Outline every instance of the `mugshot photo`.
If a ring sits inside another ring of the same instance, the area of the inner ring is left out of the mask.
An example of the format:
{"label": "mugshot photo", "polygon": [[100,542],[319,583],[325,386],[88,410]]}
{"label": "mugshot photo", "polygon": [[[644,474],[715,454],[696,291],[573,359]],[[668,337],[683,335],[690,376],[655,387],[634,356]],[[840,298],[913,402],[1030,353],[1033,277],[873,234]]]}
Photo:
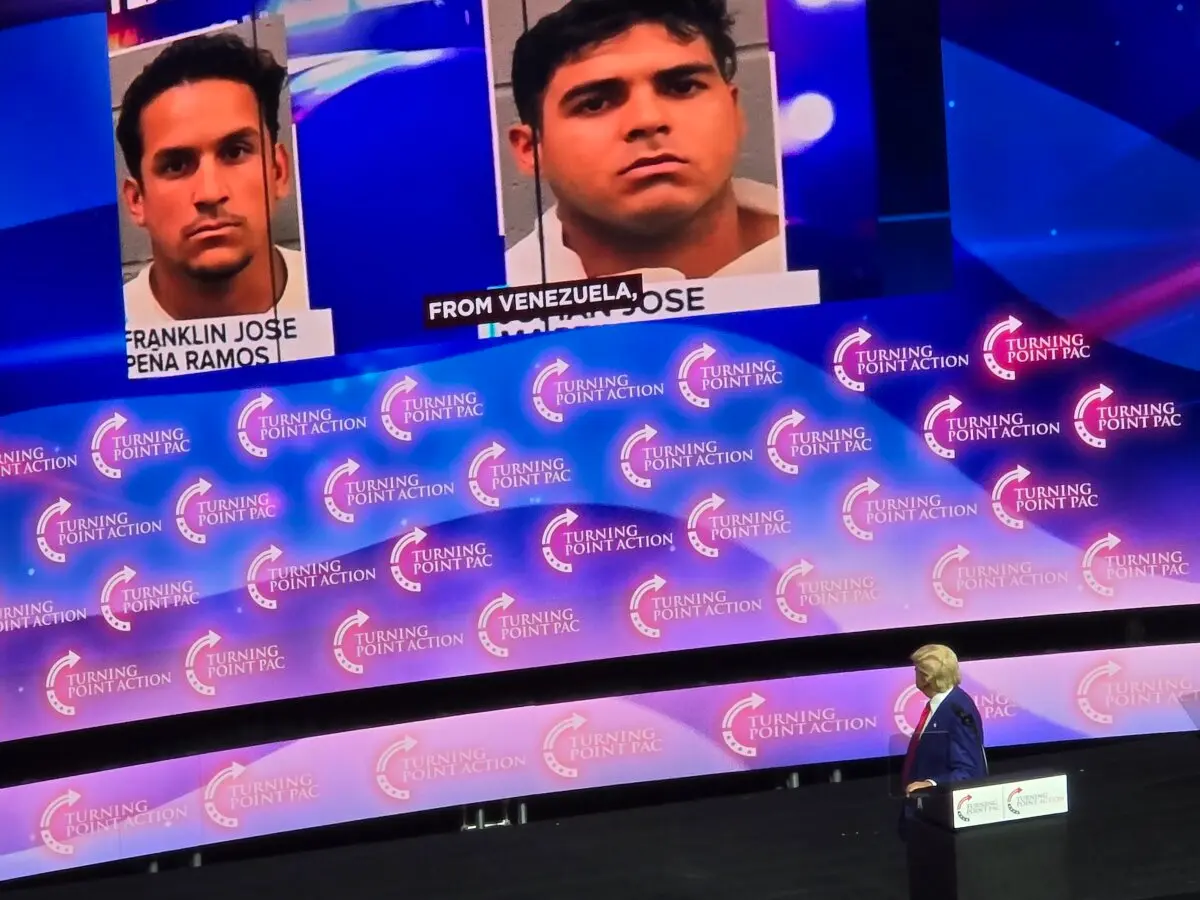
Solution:
{"label": "mugshot photo", "polygon": [[765,8],[760,0],[733,5],[718,0],[490,0],[489,24],[500,203],[505,236],[507,281],[511,285],[554,282],[640,271],[648,283],[786,272],[772,60],[767,46]]}
{"label": "mugshot photo", "polygon": [[282,18],[270,17],[116,51],[110,56],[126,322],[128,328],[151,328],[185,322],[238,316],[289,315],[310,309],[301,231],[295,151],[287,79],[286,41]]}

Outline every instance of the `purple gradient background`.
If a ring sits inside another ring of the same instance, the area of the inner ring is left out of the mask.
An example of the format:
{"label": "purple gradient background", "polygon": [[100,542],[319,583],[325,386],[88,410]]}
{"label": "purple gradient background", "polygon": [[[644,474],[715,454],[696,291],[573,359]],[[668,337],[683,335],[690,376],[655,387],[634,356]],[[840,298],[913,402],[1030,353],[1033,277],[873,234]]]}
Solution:
{"label": "purple gradient background", "polygon": [[[172,760],[0,790],[0,880],[267,834],[489,800],[647,781],[887,756],[900,752],[921,710],[908,667],[800,677],[495,711],[328,735]],[[1189,730],[1193,726],[1178,698],[1200,685],[1200,645],[1191,644],[970,662],[964,686],[980,705],[988,747]],[[113,822],[115,809],[139,810],[151,821],[73,838],[71,855],[55,854],[41,842],[39,824],[47,806],[70,791],[81,798],[51,816],[51,835],[61,842],[78,821]],[[215,788],[217,813],[238,818],[237,827],[218,827],[204,811],[205,786],[235,762],[246,770]],[[752,756],[732,751],[723,738],[723,722],[736,703],[759,696],[759,705],[733,715],[733,741],[753,751]],[[390,746],[409,741],[392,755],[384,773],[391,787],[409,791],[407,799],[388,796],[376,782],[377,763]],[[273,801],[237,809],[235,793]],[[575,773],[559,774],[543,759],[548,742],[554,763]],[[1081,697],[1088,703],[1094,719],[1083,712]],[[786,722],[811,722],[800,731]]]}

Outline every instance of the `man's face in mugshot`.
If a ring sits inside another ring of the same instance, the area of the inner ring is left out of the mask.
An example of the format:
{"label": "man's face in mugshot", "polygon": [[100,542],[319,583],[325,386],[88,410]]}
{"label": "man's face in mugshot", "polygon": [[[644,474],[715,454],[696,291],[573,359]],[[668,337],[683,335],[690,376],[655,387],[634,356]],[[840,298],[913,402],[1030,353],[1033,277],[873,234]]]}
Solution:
{"label": "man's face in mugshot", "polygon": [[257,98],[249,85],[227,80],[211,79],[177,85],[157,96],[143,110],[139,121],[144,149],[139,179],[127,179],[123,193],[133,220],[149,232],[156,260],[172,264],[198,280],[218,281],[232,277],[249,265],[254,256],[270,250],[269,223],[276,204],[291,190],[287,154],[281,143],[271,147],[270,136],[261,125]]}
{"label": "man's face in mugshot", "polygon": [[[681,41],[657,23],[643,23],[568,60],[553,74],[542,100],[542,124],[537,134],[540,169],[560,203],[597,222],[623,232],[654,236],[680,227],[723,192],[731,180],[745,127],[736,89],[722,78],[709,44],[702,37]],[[517,162],[526,173],[534,172],[534,133],[528,126],[514,126],[509,137]]]}

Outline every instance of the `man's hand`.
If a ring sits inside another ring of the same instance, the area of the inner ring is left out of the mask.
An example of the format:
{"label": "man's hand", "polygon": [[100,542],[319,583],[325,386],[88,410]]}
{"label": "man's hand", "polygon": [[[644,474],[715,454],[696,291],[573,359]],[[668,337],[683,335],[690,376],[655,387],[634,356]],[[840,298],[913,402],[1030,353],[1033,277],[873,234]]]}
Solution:
{"label": "man's hand", "polygon": [[906,789],[906,796],[911,796],[916,791],[927,789],[934,786],[933,782],[926,780],[911,782]]}

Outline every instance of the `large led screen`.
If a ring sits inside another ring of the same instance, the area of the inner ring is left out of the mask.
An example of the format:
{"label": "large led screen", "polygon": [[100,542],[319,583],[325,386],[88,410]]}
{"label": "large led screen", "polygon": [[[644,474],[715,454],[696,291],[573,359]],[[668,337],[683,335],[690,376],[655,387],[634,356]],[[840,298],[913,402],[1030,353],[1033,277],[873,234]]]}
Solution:
{"label": "large led screen", "polygon": [[[492,800],[630,783],[888,756],[901,752],[923,706],[909,668],[850,672],[518,708],[312,737],[19,786],[0,791],[0,880],[274,833]],[[1182,703],[1200,684],[1200,648],[1196,644],[978,661],[964,664],[964,684],[979,708],[988,747],[1180,731],[1193,728]],[[1013,817],[1021,815],[1021,799],[1009,797]]]}

